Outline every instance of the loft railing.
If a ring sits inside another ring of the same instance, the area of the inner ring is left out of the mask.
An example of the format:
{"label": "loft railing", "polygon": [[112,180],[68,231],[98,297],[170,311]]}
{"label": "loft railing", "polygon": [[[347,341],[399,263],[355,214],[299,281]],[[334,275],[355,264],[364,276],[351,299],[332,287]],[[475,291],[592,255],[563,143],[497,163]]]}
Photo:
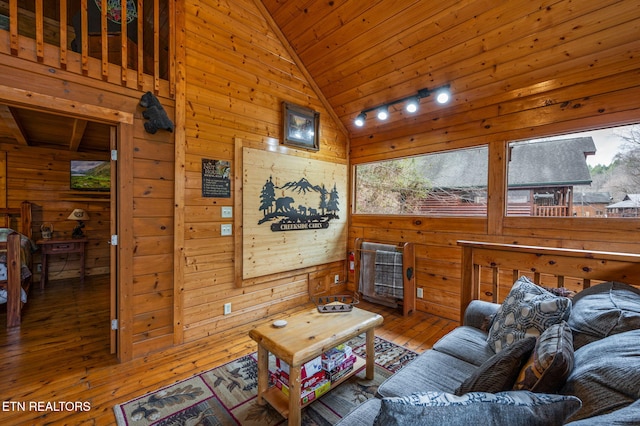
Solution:
{"label": "loft railing", "polygon": [[146,91],[164,92],[172,97],[175,93],[173,73],[174,68],[175,12],[175,2],[166,0],[0,0],[0,52],[113,83]]}

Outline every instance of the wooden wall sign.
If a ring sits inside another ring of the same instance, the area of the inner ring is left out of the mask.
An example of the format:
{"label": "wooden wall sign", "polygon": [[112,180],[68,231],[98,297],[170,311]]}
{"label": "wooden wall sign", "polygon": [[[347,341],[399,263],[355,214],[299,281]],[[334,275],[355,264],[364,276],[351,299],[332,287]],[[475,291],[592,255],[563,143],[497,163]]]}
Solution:
{"label": "wooden wall sign", "polygon": [[347,231],[347,165],[263,151],[244,147],[243,155],[243,279],[250,278],[322,264],[344,259],[346,255]]}
{"label": "wooden wall sign", "polygon": [[222,160],[202,159],[202,197],[209,198],[231,198],[230,166],[230,162]]}

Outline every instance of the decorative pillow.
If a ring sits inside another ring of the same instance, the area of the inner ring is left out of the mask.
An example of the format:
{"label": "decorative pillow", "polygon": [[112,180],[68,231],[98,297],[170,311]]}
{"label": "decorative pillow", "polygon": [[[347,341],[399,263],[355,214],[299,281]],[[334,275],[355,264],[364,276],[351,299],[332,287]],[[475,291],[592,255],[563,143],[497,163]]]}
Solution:
{"label": "decorative pillow", "polygon": [[550,327],[541,334],[529,359],[520,373],[514,385],[514,390],[529,390],[533,392],[548,393],[557,392],[562,386],[573,369],[574,359],[573,340],[571,330],[567,322],[563,321]]}
{"label": "decorative pillow", "polygon": [[606,414],[571,422],[570,426],[596,426],[605,425],[628,426],[640,425],[640,400],[637,401],[625,407]]}
{"label": "decorative pillow", "polygon": [[550,326],[566,319],[571,311],[571,300],[567,298],[556,296],[533,283],[527,277],[522,276],[514,284],[508,295],[498,310],[488,335],[488,344],[497,353],[516,341],[528,336],[537,337]]}
{"label": "decorative pillow", "polygon": [[488,315],[483,318],[482,323],[481,323],[479,328],[481,331],[488,332],[490,329],[496,315],[495,312],[494,314]]}
{"label": "decorative pillow", "polygon": [[506,349],[492,356],[486,361],[466,380],[461,384],[455,392],[456,396],[471,392],[486,392],[493,393],[512,389],[520,371],[523,365],[533,350],[537,340],[533,337],[529,337],[521,340],[511,345]]}
{"label": "decorative pillow", "polygon": [[[38,245],[33,241],[24,235],[19,233],[21,238],[21,246],[26,249],[30,249],[32,253],[38,250]],[[6,242],[9,234],[17,231],[10,228],[0,228],[0,242]],[[6,263],[6,255],[3,261],[2,259],[2,263]]]}
{"label": "decorative pillow", "polygon": [[458,396],[441,392],[424,392],[404,397],[382,398],[380,410],[373,425],[384,426],[409,425],[438,426],[464,426],[480,424],[484,426],[500,425],[519,426],[539,426],[562,425],[569,416],[581,407],[581,402],[577,397],[545,394],[536,394],[526,391],[508,391],[495,394],[476,392]]}
{"label": "decorative pillow", "polygon": [[[559,393],[566,395],[574,395],[583,401],[583,407],[571,417],[569,421],[574,421],[613,412],[624,408],[640,399],[640,333],[640,329],[612,335],[589,344],[575,351],[575,366]],[[613,423],[602,423],[594,422],[594,424],[615,424]]]}
{"label": "decorative pillow", "polygon": [[0,228],[0,241],[5,242],[7,241],[7,238],[10,233],[14,232],[14,230],[10,228]]}
{"label": "decorative pillow", "polygon": [[576,292],[563,287],[552,287],[542,286],[542,288],[557,296],[567,297],[567,298],[571,299],[577,294]]}
{"label": "decorative pillow", "polygon": [[605,282],[581,291],[574,297],[572,313],[568,320],[569,325],[573,332],[575,350],[587,344],[611,335],[640,328],[640,290],[627,284],[616,282]]}

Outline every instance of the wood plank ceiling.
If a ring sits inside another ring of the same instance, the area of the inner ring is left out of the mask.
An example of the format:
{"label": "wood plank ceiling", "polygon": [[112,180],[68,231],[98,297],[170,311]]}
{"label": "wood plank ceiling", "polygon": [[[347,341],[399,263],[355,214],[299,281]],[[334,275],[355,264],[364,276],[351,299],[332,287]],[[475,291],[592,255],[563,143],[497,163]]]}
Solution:
{"label": "wood plank ceiling", "polygon": [[[377,140],[411,137],[416,128],[444,135],[456,125],[471,129],[487,125],[486,120],[504,121],[507,113],[567,102],[572,86],[590,84],[606,85],[608,91],[622,91],[634,86],[640,66],[640,28],[640,3],[616,0],[600,0],[596,2],[575,2],[571,0],[446,0],[438,2],[419,0],[394,1],[304,0],[261,0],[263,5],[350,135],[353,148]],[[78,132],[85,124],[45,113],[40,121],[29,111],[4,106],[0,111],[0,138],[20,143],[83,151],[108,150],[108,131],[101,130],[101,139],[85,143],[84,139],[100,124],[86,123],[82,145],[78,145]],[[446,106],[437,105],[431,96],[421,100],[420,108],[416,114],[404,113],[402,103],[391,106],[389,119],[382,124],[369,113],[365,127],[354,127],[353,120],[361,111],[415,94],[422,88],[432,89],[450,84],[453,98]],[[522,128],[539,123],[520,123]]]}
{"label": "wood plank ceiling", "polygon": [[[410,136],[411,128],[432,129],[437,120],[449,116],[451,123],[482,126],[484,119],[509,113],[500,108],[539,108],[559,101],[557,91],[587,81],[604,81],[615,75],[619,87],[611,80],[611,91],[623,89],[621,81],[637,80],[640,7],[637,2],[603,0],[588,2],[561,0],[534,1],[524,0],[364,1],[334,0],[261,0],[332,108],[350,133],[353,145],[370,138]],[[390,118],[382,125],[369,113],[364,128],[355,127],[353,121],[360,111],[412,95],[422,88],[432,89],[450,83],[453,99],[446,107],[438,106],[432,96],[422,100],[419,111],[413,115],[403,112],[401,103],[390,109]]]}
{"label": "wood plank ceiling", "polygon": [[33,110],[0,105],[0,141],[27,146],[67,150],[77,152],[107,152],[110,148],[110,136],[109,125],[87,121],[65,116],[46,113]]}

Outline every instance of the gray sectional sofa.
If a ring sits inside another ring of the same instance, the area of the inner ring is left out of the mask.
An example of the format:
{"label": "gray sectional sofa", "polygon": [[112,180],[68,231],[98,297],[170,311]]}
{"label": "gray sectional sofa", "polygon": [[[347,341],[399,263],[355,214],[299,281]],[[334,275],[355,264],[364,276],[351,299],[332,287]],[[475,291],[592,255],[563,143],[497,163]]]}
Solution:
{"label": "gray sectional sofa", "polygon": [[[569,424],[573,426],[602,425],[640,425],[640,291],[633,287],[614,282],[603,283],[585,290],[568,299],[526,282],[524,294],[513,296],[517,284],[502,305],[475,300],[465,311],[464,324],[443,337],[435,345],[380,385],[377,397],[366,401],[339,422],[340,426],[363,425],[465,425],[470,424],[493,425],[536,425]],[[540,327],[536,332],[528,322],[519,323],[523,311]],[[529,294],[532,285],[541,290],[540,294]]]}

